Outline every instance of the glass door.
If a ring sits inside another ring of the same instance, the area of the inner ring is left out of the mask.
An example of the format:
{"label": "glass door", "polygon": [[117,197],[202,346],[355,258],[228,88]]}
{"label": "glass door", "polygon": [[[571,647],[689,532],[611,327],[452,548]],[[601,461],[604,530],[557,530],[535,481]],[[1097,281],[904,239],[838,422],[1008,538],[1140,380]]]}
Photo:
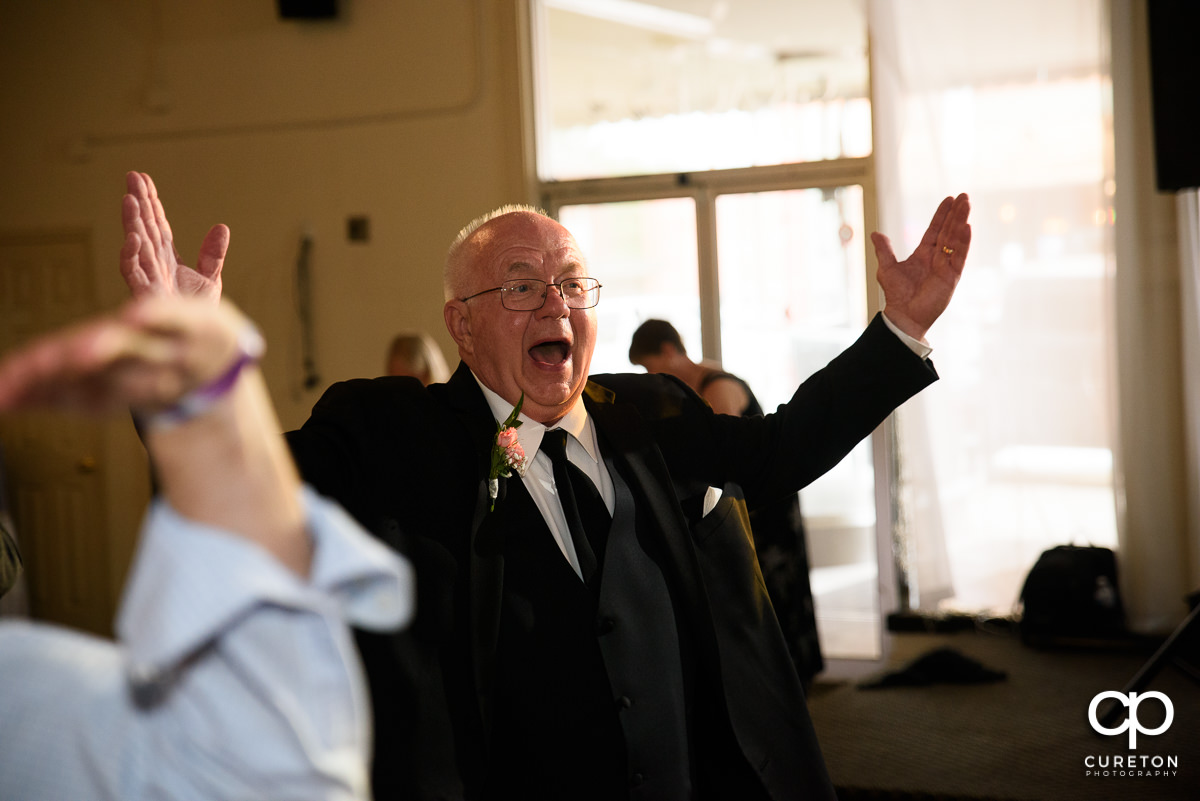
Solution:
{"label": "glass door", "polygon": [[[767,412],[789,399],[797,386],[858,338],[867,321],[863,193],[859,185],[720,195],[716,199],[717,258],[719,279],[721,353],[724,368],[746,380]],[[801,510],[805,525],[812,588],[822,652],[826,659],[878,659],[882,654],[876,537],[875,478],[872,443],[867,439],[835,468],[801,492]]]}
{"label": "glass door", "polygon": [[570,205],[558,208],[558,219],[574,235],[587,261],[590,273],[602,283],[601,302],[597,308],[599,332],[590,372],[603,373],[639,371],[627,360],[631,336],[639,324],[650,317],[672,321],[685,342],[701,343],[701,328],[695,205],[690,197],[619,202]]}

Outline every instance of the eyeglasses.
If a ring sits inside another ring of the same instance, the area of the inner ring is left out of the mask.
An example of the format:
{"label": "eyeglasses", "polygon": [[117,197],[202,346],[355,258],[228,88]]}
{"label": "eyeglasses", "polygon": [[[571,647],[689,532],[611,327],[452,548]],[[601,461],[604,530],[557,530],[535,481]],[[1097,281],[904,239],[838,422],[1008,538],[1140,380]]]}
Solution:
{"label": "eyeglasses", "polygon": [[564,280],[558,283],[549,283],[536,279],[517,279],[504,282],[501,286],[486,290],[461,299],[464,302],[488,293],[500,292],[501,302],[504,308],[515,311],[532,311],[540,309],[547,299],[549,287],[557,288],[566,306],[573,309],[584,309],[597,306],[601,285],[596,279],[588,277],[579,277]]}

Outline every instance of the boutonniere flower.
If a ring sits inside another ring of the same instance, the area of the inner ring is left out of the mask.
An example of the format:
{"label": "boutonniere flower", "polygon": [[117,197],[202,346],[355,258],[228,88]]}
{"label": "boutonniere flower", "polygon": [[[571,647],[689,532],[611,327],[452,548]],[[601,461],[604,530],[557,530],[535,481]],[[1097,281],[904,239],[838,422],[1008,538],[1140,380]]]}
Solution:
{"label": "boutonniere flower", "polygon": [[494,510],[495,502],[498,496],[500,477],[510,477],[514,468],[523,477],[527,466],[525,452],[518,441],[516,429],[523,424],[518,418],[523,402],[523,392],[518,402],[506,420],[497,424],[497,433],[492,449],[489,476],[489,494],[491,501],[490,510]]}

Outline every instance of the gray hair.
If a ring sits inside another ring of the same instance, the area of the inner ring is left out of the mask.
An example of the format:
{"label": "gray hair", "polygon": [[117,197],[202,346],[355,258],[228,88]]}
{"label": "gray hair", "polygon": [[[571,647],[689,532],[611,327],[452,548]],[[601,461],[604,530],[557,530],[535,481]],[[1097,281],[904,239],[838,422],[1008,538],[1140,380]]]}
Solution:
{"label": "gray hair", "polygon": [[520,212],[529,213],[552,219],[544,209],[529,204],[507,204],[474,218],[460,230],[448,248],[443,269],[443,278],[444,300],[449,301],[458,295],[456,284],[461,276],[461,262],[460,255],[466,242],[484,225],[495,219],[508,214]]}

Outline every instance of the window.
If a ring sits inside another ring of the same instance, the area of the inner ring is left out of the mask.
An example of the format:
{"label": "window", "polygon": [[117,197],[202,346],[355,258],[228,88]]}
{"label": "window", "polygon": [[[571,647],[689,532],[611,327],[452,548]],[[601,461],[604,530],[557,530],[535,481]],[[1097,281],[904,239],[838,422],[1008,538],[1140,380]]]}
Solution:
{"label": "window", "polygon": [[794,2],[790,0],[691,0],[539,0],[535,4],[541,54],[538,171],[544,181],[710,170],[866,156],[870,153],[870,106],[867,96],[866,28],[860,2]]}
{"label": "window", "polygon": [[[768,410],[789,397],[796,384],[852,340],[879,305],[865,233],[885,229],[901,256],[912,251],[942,195],[970,191],[975,235],[968,267],[954,303],[931,334],[940,380],[828,475],[802,493],[822,648],[827,658],[877,659],[883,653],[881,615],[898,604],[892,578],[899,563],[912,605],[926,610],[1010,611],[1024,576],[1042,548],[1069,541],[1115,544],[1108,306],[1111,275],[1111,133],[1101,0],[1008,3],[764,0],[696,3],[685,0],[534,0],[537,49],[538,168],[546,207],[575,232],[604,286],[594,372],[626,371],[629,335],[647,316],[669,319],[681,332],[690,355],[714,359],[747,380]],[[866,48],[869,16],[877,74],[868,78]],[[930,19],[936,20],[938,48],[928,48]]]}
{"label": "window", "polygon": [[690,198],[665,198],[648,200],[562,206],[557,217],[575,236],[595,275],[604,284],[598,309],[599,336],[591,368],[592,373],[627,372],[631,369],[627,354],[633,330],[648,317],[673,321],[685,342],[701,343],[700,311],[695,214],[695,205]]}
{"label": "window", "polygon": [[[767,410],[787,400],[797,385],[860,334],[869,314],[864,233],[874,211],[867,193],[871,123],[866,80],[865,20],[858,2],[822,3],[818,9],[780,0],[745,0],[737,3],[631,2],[608,0],[542,0],[534,6],[539,31],[539,165],[545,204],[575,235],[604,287],[593,372],[630,371],[627,350],[634,328],[651,316],[668,320],[679,330],[691,357],[716,360],[748,381]],[[837,468],[801,494],[823,654],[828,661],[843,657],[873,659],[881,656],[874,447],[867,441]],[[811,27],[812,12],[838,30],[837,46]]]}

